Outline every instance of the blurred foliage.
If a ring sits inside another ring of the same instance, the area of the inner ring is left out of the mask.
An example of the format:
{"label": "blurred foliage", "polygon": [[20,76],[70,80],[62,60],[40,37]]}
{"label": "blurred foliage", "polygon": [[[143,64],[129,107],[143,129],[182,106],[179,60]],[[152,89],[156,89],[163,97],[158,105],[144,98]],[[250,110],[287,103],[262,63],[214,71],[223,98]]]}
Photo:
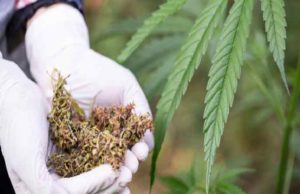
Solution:
{"label": "blurred foliage", "polygon": [[[205,193],[205,167],[204,163],[199,161],[199,159],[196,159],[190,169],[186,172],[184,172],[177,176],[161,176],[161,182],[168,188],[168,192],[165,194],[188,194]],[[213,174],[212,179],[210,193],[215,194],[223,193],[226,194],[243,194],[245,193],[240,186],[237,186],[236,183],[237,179],[240,178],[242,179],[242,175],[253,171],[250,169],[238,168],[240,169],[225,169],[221,167],[217,167],[217,173]]]}
{"label": "blurred foliage", "polygon": [[[233,107],[226,126],[227,130],[222,141],[222,145],[217,155],[217,163],[222,166],[222,171],[217,167],[214,171],[214,177],[223,177],[229,171],[237,166],[244,166],[255,170],[255,172],[235,176],[236,180],[228,180],[231,187],[239,187],[247,193],[254,194],[274,193],[277,171],[280,155],[281,138],[285,122],[285,117],[289,97],[284,89],[279,72],[275,66],[267,47],[266,38],[263,32],[263,24],[260,6],[254,8],[252,27],[245,58],[245,64]],[[179,180],[180,188],[189,189],[200,186],[200,194],[205,174],[203,169],[197,169],[197,178],[194,183],[190,182],[191,177],[182,174],[189,174],[195,155],[202,161],[202,165],[197,166],[203,167],[204,160],[203,149],[203,136],[202,132],[205,88],[208,78],[209,61],[214,54],[216,43],[220,35],[220,28],[217,27],[215,35],[209,45],[208,52],[200,68],[196,73],[181,104],[176,112],[167,135],[166,141],[158,165],[158,172],[160,176],[170,178],[162,178],[154,188],[153,193],[176,193],[170,186]],[[189,0],[182,10],[162,23],[124,65],[134,72],[141,84],[154,110],[155,105],[165,83],[170,70],[174,64],[176,54],[192,25],[207,1],[203,0]],[[96,1],[90,0],[86,2],[86,16],[89,27],[92,47],[97,51],[115,60],[130,37],[141,25],[144,20],[164,1],[160,0],[111,0],[103,1],[101,8],[96,6]],[[289,86],[294,78],[299,53],[300,37],[300,1],[286,1],[287,23],[287,48],[285,64]],[[295,165],[290,173],[292,174],[290,194],[300,194],[300,113],[298,109],[295,120],[292,145],[293,157],[290,161]],[[149,171],[149,160],[144,164],[140,164],[140,170],[135,176],[131,185],[132,193],[144,194],[148,193]],[[223,190],[216,193],[227,193]],[[214,186],[216,181],[212,181]]]}

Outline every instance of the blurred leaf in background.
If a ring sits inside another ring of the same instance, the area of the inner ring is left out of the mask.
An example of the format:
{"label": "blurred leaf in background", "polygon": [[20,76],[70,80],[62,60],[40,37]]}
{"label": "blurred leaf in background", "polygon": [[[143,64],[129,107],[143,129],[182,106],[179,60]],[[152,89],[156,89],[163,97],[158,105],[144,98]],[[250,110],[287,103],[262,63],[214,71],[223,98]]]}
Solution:
{"label": "blurred leaf in background", "polygon": [[[181,173],[176,176],[161,176],[160,180],[168,189],[167,194],[188,194],[205,193],[205,163],[197,158],[191,167],[188,171]],[[222,193],[227,194],[245,194],[242,188],[236,184],[238,179],[241,179],[241,177],[248,173],[252,173],[254,171],[250,169],[239,168],[235,169],[227,169],[223,167],[217,166],[215,172],[212,177],[212,182],[210,190],[210,193],[214,194],[218,194]]]}

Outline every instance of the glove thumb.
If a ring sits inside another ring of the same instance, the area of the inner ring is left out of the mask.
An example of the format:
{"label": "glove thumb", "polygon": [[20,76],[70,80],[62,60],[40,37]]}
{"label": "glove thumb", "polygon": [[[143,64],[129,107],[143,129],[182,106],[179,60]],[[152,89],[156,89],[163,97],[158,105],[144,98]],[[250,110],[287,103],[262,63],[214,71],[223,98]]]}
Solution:
{"label": "glove thumb", "polygon": [[98,167],[89,171],[73,177],[69,178],[62,178],[57,180],[68,192],[73,194],[92,193],[97,193],[105,190],[109,187],[116,181],[117,177],[118,174],[112,169],[111,165],[106,164]]}

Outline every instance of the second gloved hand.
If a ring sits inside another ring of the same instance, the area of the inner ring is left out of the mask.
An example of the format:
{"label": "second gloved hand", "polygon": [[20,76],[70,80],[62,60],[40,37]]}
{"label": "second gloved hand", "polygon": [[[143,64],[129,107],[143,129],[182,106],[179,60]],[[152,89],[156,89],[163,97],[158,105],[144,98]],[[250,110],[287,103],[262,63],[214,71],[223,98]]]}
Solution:
{"label": "second gloved hand", "polygon": [[130,173],[125,169],[121,171],[121,175],[113,171],[112,167],[108,164],[102,165],[86,173],[70,178],[55,178],[49,173],[46,165],[47,159],[49,137],[47,117],[47,102],[36,84],[29,80],[17,65],[11,62],[1,59],[1,52],[0,54],[0,144],[8,173],[16,194],[85,194],[100,193],[118,182],[125,183],[131,181]]}
{"label": "second gloved hand", "polygon": [[[110,59],[99,54],[90,49],[86,24],[81,14],[75,9],[68,5],[58,4],[49,8],[41,14],[33,18],[26,33],[26,48],[33,76],[44,93],[49,103],[50,103],[53,96],[51,78],[51,74],[54,69],[58,69],[63,76],[68,77],[66,87],[84,110],[89,115],[92,103],[99,106],[126,105],[130,103],[135,103],[135,110],[137,114],[151,113],[146,99],[137,81],[131,72]],[[148,130],[143,139],[127,152],[123,168],[129,169],[131,173],[136,173],[139,164],[138,160],[145,160],[154,143],[152,133]],[[118,191],[125,193],[129,192],[124,183],[116,183],[107,189],[104,193],[112,193]]]}

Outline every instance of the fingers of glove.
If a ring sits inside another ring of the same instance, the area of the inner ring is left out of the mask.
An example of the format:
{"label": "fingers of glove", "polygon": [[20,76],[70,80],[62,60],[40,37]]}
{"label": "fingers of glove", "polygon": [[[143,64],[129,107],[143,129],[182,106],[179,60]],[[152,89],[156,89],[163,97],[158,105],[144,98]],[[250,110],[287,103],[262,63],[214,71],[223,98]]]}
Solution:
{"label": "fingers of glove", "polygon": [[137,157],[129,150],[127,150],[125,157],[124,164],[133,174],[137,172],[136,171],[138,170],[139,163]]}
{"label": "fingers of glove", "polygon": [[131,193],[128,187],[127,186],[124,190],[119,193],[120,194],[130,194]]}
{"label": "fingers of glove", "polygon": [[[14,190],[16,194],[32,194],[32,193],[25,184],[25,183],[20,180],[16,181],[17,180],[11,182],[15,182],[13,184]],[[64,188],[60,186],[55,184],[54,182],[53,185],[50,189],[51,190],[45,191],[49,194],[68,194],[66,190],[62,189]]]}
{"label": "fingers of glove", "polygon": [[64,178],[56,180],[69,192],[73,194],[81,194],[86,193],[91,194],[98,193],[102,191],[107,189],[109,187],[115,182],[116,182],[117,177],[117,173],[113,171],[111,165],[106,164],[98,167],[82,174],[69,178]]}
{"label": "fingers of glove", "polygon": [[148,129],[148,131],[147,129],[142,139],[142,141],[146,143],[148,146],[150,152],[153,148],[154,146],[154,137],[152,132]]}
{"label": "fingers of glove", "polygon": [[99,193],[104,194],[108,194],[117,193],[125,189],[128,183],[131,182],[132,178],[132,175],[131,170],[129,170],[126,166],[122,166],[120,169],[119,176],[117,180],[113,185],[109,187],[105,190],[102,192]]}
{"label": "fingers of glove", "polygon": [[147,144],[141,141],[141,142],[136,143],[132,148],[131,151],[132,149],[132,151],[138,159],[138,160],[143,161],[147,158],[149,152],[149,148]]}
{"label": "fingers of glove", "polygon": [[130,170],[131,169],[126,168],[128,167],[122,166],[120,170],[120,174],[116,182],[116,185],[122,187],[120,188],[125,188],[128,183],[131,182],[132,178],[132,174]]}

